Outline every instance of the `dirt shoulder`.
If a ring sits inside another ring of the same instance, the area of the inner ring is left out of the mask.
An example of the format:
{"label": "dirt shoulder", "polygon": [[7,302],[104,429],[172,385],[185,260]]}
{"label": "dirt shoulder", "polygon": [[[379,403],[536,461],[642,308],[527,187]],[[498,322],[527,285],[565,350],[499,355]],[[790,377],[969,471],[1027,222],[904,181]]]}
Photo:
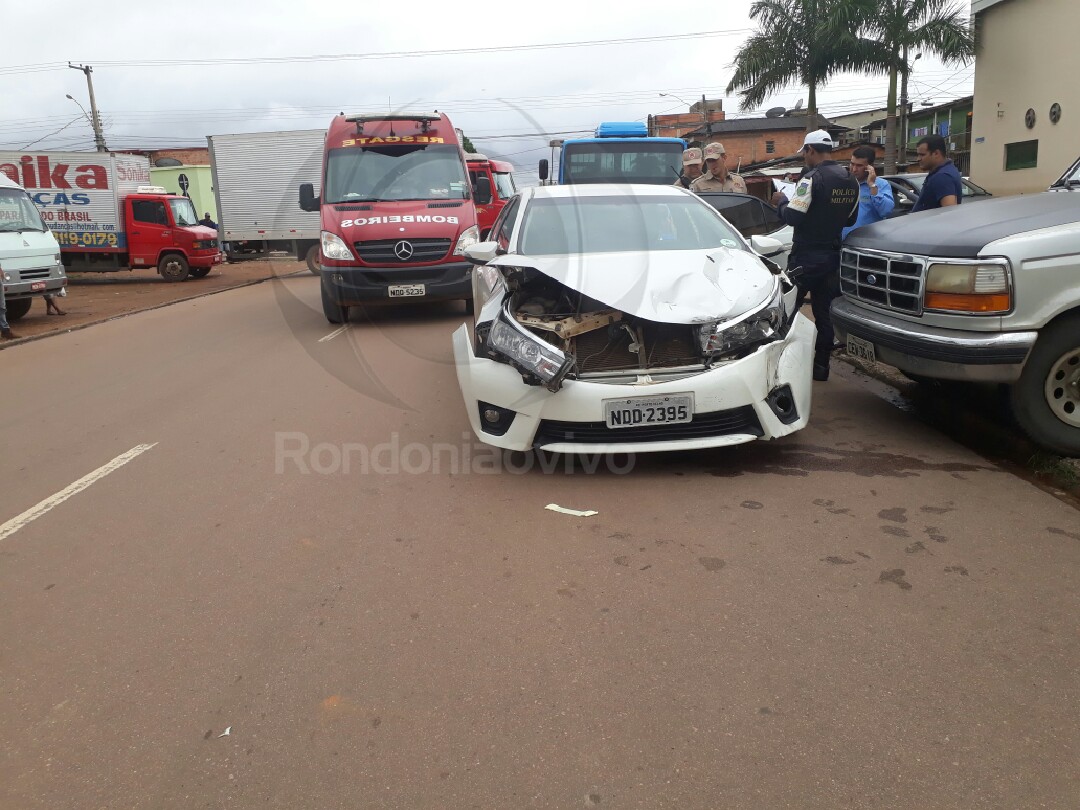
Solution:
{"label": "dirt shoulder", "polygon": [[120,316],[150,309],[214,293],[258,283],[272,278],[308,271],[304,263],[293,260],[264,260],[232,263],[216,266],[206,277],[178,282],[166,282],[152,269],[106,273],[70,273],[66,297],[54,299],[66,315],[47,315],[44,299],[35,299],[29,313],[10,325],[19,339],[0,342],[0,349],[16,345],[25,341],[84,327]]}

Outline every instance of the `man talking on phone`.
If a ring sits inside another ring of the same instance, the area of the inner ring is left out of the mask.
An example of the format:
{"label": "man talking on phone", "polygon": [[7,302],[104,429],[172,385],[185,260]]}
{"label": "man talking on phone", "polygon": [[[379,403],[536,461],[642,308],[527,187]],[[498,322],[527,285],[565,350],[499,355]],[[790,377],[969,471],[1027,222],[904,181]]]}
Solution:
{"label": "man talking on phone", "polygon": [[872,147],[862,146],[854,150],[849,162],[849,171],[860,184],[860,203],[856,223],[852,226],[845,228],[842,233],[842,238],[846,238],[855,229],[884,219],[895,209],[895,202],[892,187],[888,181],[877,176],[873,163],[876,158],[876,152]]}

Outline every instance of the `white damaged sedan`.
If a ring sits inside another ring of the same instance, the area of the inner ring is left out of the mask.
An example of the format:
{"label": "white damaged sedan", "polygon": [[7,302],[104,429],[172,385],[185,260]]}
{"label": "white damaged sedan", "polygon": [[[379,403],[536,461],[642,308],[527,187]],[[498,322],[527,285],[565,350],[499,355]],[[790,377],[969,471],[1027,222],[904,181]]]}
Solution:
{"label": "white damaged sedan", "polygon": [[621,453],[707,448],[782,437],[806,426],[810,413],[814,324],[794,310],[796,289],[782,272],[761,257],[784,249],[780,243],[758,236],[749,244],[708,204],[684,189],[648,185],[590,185],[529,188],[508,201],[490,233],[494,241],[476,244],[464,252],[473,265],[474,324],[463,324],[453,336],[457,374],[472,428],[481,442],[511,450],[543,449],[568,453]]}

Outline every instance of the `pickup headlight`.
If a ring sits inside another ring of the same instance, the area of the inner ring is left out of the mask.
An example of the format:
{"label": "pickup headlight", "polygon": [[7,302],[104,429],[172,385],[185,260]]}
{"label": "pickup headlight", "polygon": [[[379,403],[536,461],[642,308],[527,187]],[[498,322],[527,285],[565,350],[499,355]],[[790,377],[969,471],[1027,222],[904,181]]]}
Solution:
{"label": "pickup headlight", "polygon": [[557,391],[563,379],[573,365],[573,358],[525,329],[514,319],[507,304],[493,322],[487,340],[488,347],[495,353],[507,358],[524,373],[538,378],[548,390]]}
{"label": "pickup headlight", "polygon": [[924,309],[973,314],[1001,314],[1010,311],[1012,307],[1009,265],[1005,259],[974,263],[933,263],[928,267],[925,286]]}
{"label": "pickup headlight", "polygon": [[702,325],[699,330],[699,339],[702,351],[707,355],[722,356],[778,339],[786,333],[786,311],[784,306],[782,286],[777,282],[775,292],[767,305],[753,312],[734,320],[711,323]]}
{"label": "pickup headlight", "polygon": [[465,249],[479,242],[479,234],[477,226],[469,226],[459,237],[454,251],[454,255],[462,255]]}
{"label": "pickup headlight", "polygon": [[321,248],[323,256],[330,259],[347,261],[355,259],[352,252],[343,240],[332,232],[321,231]]}

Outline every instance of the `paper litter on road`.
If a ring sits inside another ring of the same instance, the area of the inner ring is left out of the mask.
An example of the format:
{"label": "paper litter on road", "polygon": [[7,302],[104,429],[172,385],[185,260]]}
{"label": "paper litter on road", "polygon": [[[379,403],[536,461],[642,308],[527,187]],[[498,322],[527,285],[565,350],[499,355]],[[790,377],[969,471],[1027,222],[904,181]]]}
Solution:
{"label": "paper litter on road", "polygon": [[554,511],[563,514],[580,517],[592,516],[598,514],[598,512],[594,510],[582,511],[565,508],[553,503],[551,503],[544,507],[548,510]]}
{"label": "paper litter on road", "polygon": [[218,738],[229,736],[231,731],[231,726],[230,726],[226,728],[222,734],[218,735]]}

